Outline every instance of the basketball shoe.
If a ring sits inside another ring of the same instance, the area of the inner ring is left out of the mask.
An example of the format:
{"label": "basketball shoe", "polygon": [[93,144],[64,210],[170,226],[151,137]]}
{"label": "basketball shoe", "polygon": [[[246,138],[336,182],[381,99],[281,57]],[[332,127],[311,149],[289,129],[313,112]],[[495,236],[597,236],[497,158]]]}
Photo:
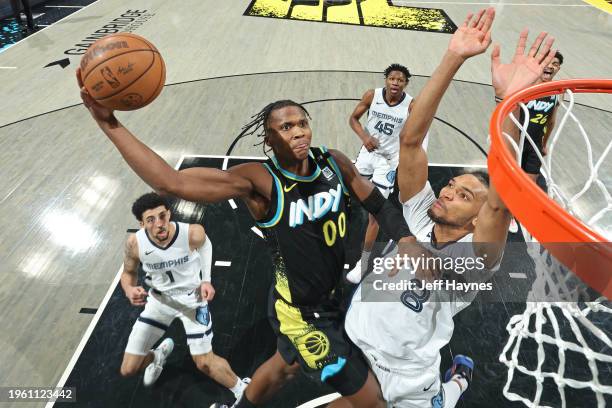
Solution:
{"label": "basketball shoe", "polygon": [[153,361],[146,367],[143,378],[143,383],[145,386],[149,386],[153,385],[160,376],[167,358],[172,352],[174,347],[174,341],[170,338],[165,338],[156,349],[152,350],[154,357]]}
{"label": "basketball shoe", "polygon": [[463,355],[456,355],[453,360],[453,364],[451,368],[447,370],[444,376],[444,382],[448,382],[456,375],[460,376],[466,380],[469,386],[472,380],[472,375],[474,367],[474,363],[471,358]]}

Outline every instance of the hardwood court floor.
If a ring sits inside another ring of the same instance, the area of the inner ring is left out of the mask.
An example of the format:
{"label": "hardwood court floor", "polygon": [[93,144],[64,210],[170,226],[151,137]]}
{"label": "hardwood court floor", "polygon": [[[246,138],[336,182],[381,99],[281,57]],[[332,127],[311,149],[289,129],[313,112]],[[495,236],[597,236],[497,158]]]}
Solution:
{"label": "hardwood court floor", "polygon": [[[245,123],[269,101],[289,97],[301,101],[324,101],[307,105],[312,114],[316,144],[325,144],[355,156],[360,144],[347,125],[348,116],[366,89],[382,85],[381,71],[392,62],[404,63],[414,75],[406,91],[415,96],[436,66],[448,42],[449,34],[421,31],[243,16],[251,1],[184,0],[179,3],[160,0],[139,1],[100,0],[0,53],[0,217],[3,227],[0,237],[0,324],[0,385],[56,385],[90,324],[93,315],[79,312],[84,308],[97,309],[117,276],[126,229],[136,227],[128,208],[133,199],[148,189],[123,162],[80,105],[73,72],[91,35],[130,11],[135,15],[128,28],[154,42],[161,51],[168,67],[167,86],[156,102],[138,112],[118,113],[120,120],[172,165],[186,154],[224,154]],[[528,2],[516,0],[496,2],[497,16],[493,38],[502,44],[502,56],[509,57],[519,30],[525,26],[554,33],[566,59],[558,78],[610,76],[611,15],[578,0]],[[432,133],[430,159],[439,163],[484,164],[484,155],[464,134],[486,150],[488,119],[493,106],[487,54],[465,63],[441,105]],[[588,128],[595,135],[607,135],[612,127],[611,101],[600,96],[579,100],[598,109],[579,107]],[[443,9],[454,24],[460,24],[467,12],[483,5],[472,2],[402,2],[396,4]],[[567,182],[572,185],[585,174],[572,170],[583,161],[574,153],[581,148],[569,139],[560,153]],[[242,139],[233,154],[259,156],[261,152],[252,139]],[[594,152],[601,152],[605,139],[596,136]],[[612,170],[602,171],[608,181]],[[19,406],[42,406],[36,402]]]}

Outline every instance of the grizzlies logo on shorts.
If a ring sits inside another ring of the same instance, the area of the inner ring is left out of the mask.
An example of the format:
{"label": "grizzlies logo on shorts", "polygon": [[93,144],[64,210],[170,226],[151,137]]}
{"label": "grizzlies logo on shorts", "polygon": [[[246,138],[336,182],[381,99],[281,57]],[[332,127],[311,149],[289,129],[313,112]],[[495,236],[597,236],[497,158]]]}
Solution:
{"label": "grizzlies logo on shorts", "polygon": [[208,326],[210,322],[210,314],[207,303],[206,305],[198,307],[196,310],[196,320],[201,324],[205,326]]}
{"label": "grizzlies logo on shorts", "polygon": [[432,408],[443,408],[444,406],[444,389],[442,386],[439,393],[431,399]]}
{"label": "grizzlies logo on shorts", "polygon": [[387,173],[386,177],[389,183],[393,184],[395,180],[396,174],[396,170],[392,170]]}

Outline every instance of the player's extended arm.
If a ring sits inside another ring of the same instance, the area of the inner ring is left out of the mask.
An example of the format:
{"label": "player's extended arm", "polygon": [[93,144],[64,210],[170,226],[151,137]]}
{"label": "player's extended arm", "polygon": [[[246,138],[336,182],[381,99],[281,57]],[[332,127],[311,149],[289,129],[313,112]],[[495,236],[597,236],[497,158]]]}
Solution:
{"label": "player's extended arm", "polygon": [[[492,83],[497,97],[502,99],[535,83],[555,55],[555,50],[551,49],[554,39],[550,37],[545,41],[547,34],[543,32],[537,37],[527,55],[525,53],[528,31],[524,29],[520,35],[515,54],[510,64],[501,64],[499,44],[495,46],[491,55]],[[496,264],[503,252],[507,237],[507,229],[510,222],[510,213],[498,194],[493,182],[489,189],[487,200],[479,212],[474,233],[475,251],[478,256],[486,256],[485,265],[489,267]],[[518,145],[519,129],[511,121],[509,117],[504,122],[502,130],[513,138]],[[514,110],[515,117],[519,117],[519,109],[517,105]],[[508,142],[507,147],[512,149]]]}
{"label": "player's extended arm", "polygon": [[216,202],[231,198],[242,198],[247,196],[254,190],[250,179],[234,172],[229,172],[208,168],[196,168],[180,171],[174,169],[152,150],[138,139],[115,118],[113,111],[100,105],[88,94],[83,85],[79,69],[77,69],[77,78],[81,91],[81,98],[100,128],[117,148],[127,163],[138,175],[144,181],[161,194],[171,194],[190,201],[209,202]]}
{"label": "player's extended arm", "polygon": [[200,255],[202,278],[200,286],[201,298],[211,302],[215,294],[215,290],[211,283],[212,251],[212,244],[209,236],[205,232],[204,228],[198,224],[191,224],[189,227],[189,244],[191,250],[197,250]]}
{"label": "player's extended arm", "polygon": [[400,241],[404,238],[409,237],[414,240],[407,224],[400,210],[383,197],[379,190],[369,181],[358,173],[357,169],[348,157],[339,151],[330,149],[330,153],[334,158],[338,165],[347,186],[361,203],[367,211],[374,215],[383,230],[389,234],[396,242]]}
{"label": "player's extended arm", "polygon": [[467,58],[483,53],[491,43],[491,34],[490,30],[495,14],[494,8],[480,10],[476,15],[469,14],[464,22],[453,35],[441,62],[417,97],[415,101],[407,121],[400,134],[400,157],[398,169],[398,183],[400,191],[400,199],[405,202],[423,189],[428,177],[428,165],[426,151],[421,147],[442,98],[455,74]]}
{"label": "player's extended arm", "polygon": [[377,148],[377,139],[368,134],[361,124],[360,119],[369,108],[372,103],[374,96],[374,90],[372,89],[366,91],[352,113],[349,118],[349,124],[352,129],[360,139],[368,151],[371,151]]}
{"label": "player's extended arm", "polygon": [[124,249],[124,258],[123,269],[120,282],[126,296],[134,306],[140,306],[146,304],[146,290],[142,287],[137,285],[137,272],[139,263],[137,238],[135,234],[130,234],[126,241]]}

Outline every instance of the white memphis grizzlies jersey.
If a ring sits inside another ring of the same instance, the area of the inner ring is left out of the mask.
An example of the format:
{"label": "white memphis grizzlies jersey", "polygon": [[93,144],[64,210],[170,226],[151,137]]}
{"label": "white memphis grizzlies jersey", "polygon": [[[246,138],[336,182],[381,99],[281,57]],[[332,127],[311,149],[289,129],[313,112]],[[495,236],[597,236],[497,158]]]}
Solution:
{"label": "white memphis grizzlies jersey", "polygon": [[369,109],[366,128],[369,134],[379,140],[379,147],[376,151],[384,156],[391,156],[399,153],[399,136],[405,122],[409,114],[408,109],[413,98],[405,92],[398,104],[392,106],[387,103],[384,97],[385,92],[385,88],[376,88],[374,92],[374,96]]}
{"label": "white memphis grizzlies jersey", "polygon": [[[354,296],[346,317],[345,328],[351,339],[358,345],[365,343],[380,352],[385,359],[387,367],[399,370],[408,370],[439,365],[440,349],[450,341],[454,330],[453,316],[468,306],[477,294],[477,291],[419,290],[395,291],[386,302],[368,300],[361,285],[371,285],[376,276],[370,275],[360,286],[361,291]],[[403,204],[403,213],[409,227],[419,242],[434,254],[444,258],[476,258],[472,244],[473,234],[468,234],[456,242],[436,247],[432,242],[432,236],[434,223],[426,213],[436,199],[435,195],[428,181],[423,190]],[[490,276],[492,270],[480,271],[483,280]],[[397,279],[407,279],[406,275],[399,273]]]}
{"label": "white memphis grizzlies jersey", "polygon": [[189,224],[176,222],[176,231],[169,245],[165,248],[157,245],[150,239],[144,227],[136,232],[140,260],[146,276],[145,282],[153,288],[163,292],[178,289],[193,289],[199,287],[201,280],[201,263],[198,251],[191,251],[189,245]]}

